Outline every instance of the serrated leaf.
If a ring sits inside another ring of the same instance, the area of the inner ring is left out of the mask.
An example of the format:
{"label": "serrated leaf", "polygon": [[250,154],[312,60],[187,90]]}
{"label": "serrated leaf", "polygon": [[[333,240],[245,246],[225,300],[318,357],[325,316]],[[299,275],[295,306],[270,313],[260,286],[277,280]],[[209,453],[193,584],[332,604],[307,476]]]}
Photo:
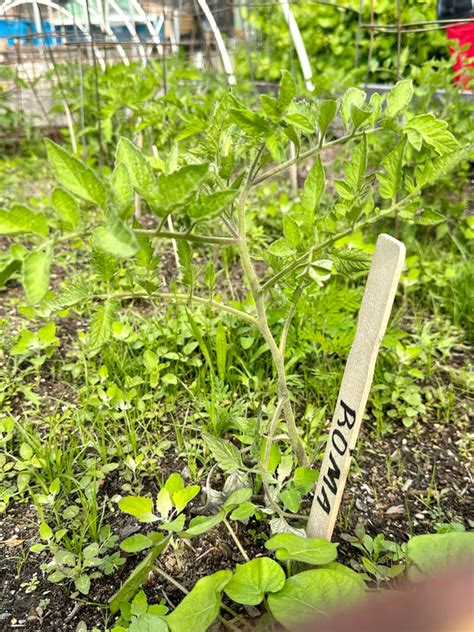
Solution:
{"label": "serrated leaf", "polygon": [[51,197],[51,202],[61,221],[68,229],[75,229],[79,224],[81,218],[78,203],[74,197],[64,189],[58,187],[53,190]]}
{"label": "serrated leaf", "polygon": [[214,192],[208,195],[204,195],[200,196],[196,204],[191,204],[187,210],[188,216],[194,220],[209,220],[214,218],[221,214],[227,206],[231,204],[236,199],[237,191],[233,189],[229,189],[227,190]]}
{"label": "serrated leaf", "polygon": [[302,237],[300,228],[294,219],[289,215],[285,214],[283,218],[283,229],[285,238],[289,245],[293,248],[297,248],[300,242]]}
{"label": "serrated leaf", "polygon": [[10,210],[0,209],[0,235],[15,235],[33,233],[47,238],[48,232],[47,217],[42,213],[36,213],[24,205],[14,204]]}
{"label": "serrated leaf", "polygon": [[334,252],[334,262],[337,271],[343,274],[354,274],[352,273],[368,270],[370,266],[371,259],[369,254],[361,250],[354,248],[342,248]]}
{"label": "serrated leaf", "polygon": [[459,149],[459,143],[448,129],[448,123],[442,120],[438,119],[430,112],[425,114],[419,115],[414,117],[405,125],[404,132],[409,134],[409,141],[413,144],[410,138],[410,132],[414,132],[422,138],[423,142],[433,147],[438,154],[443,155],[455,151]]}
{"label": "serrated leaf", "polygon": [[296,94],[296,85],[293,76],[287,70],[283,70],[279,88],[278,102],[280,107],[281,111],[285,110],[292,101]]}
{"label": "serrated leaf", "polygon": [[345,573],[332,569],[316,569],[302,572],[287,579],[282,590],[277,593],[268,595],[268,606],[275,619],[285,627],[290,628],[300,622],[327,614],[339,607],[342,602],[346,606],[364,594],[359,581]]}
{"label": "serrated leaf", "polygon": [[73,156],[67,151],[47,138],[46,141],[46,147],[49,160],[53,168],[56,177],[60,184],[67,190],[83,199],[93,203],[103,209],[106,203],[107,193],[104,183],[99,180],[94,171],[77,158]]}
{"label": "serrated leaf", "polygon": [[92,349],[97,349],[103,346],[110,336],[112,331],[112,325],[118,310],[118,306],[116,302],[108,301],[106,303],[98,308],[91,320],[88,333],[89,343]]}
{"label": "serrated leaf", "polygon": [[301,537],[291,534],[278,534],[268,540],[264,545],[268,550],[275,551],[277,559],[284,561],[291,560],[303,562],[315,565],[322,565],[327,564],[335,560],[337,556],[337,544],[331,543],[323,538],[313,538]]}
{"label": "serrated leaf", "polygon": [[156,178],[150,163],[139,148],[134,145],[131,141],[123,137],[119,139],[116,151],[116,161],[118,167],[118,163],[123,163],[127,169],[131,184],[135,191],[147,201],[151,200],[156,193]]}
{"label": "serrated leaf", "polygon": [[413,96],[413,85],[411,80],[407,79],[398,82],[392,89],[387,96],[387,105],[385,111],[385,117],[392,118],[407,108]]}
{"label": "serrated leaf", "polygon": [[110,217],[106,226],[102,226],[96,229],[93,233],[93,242],[95,247],[99,248],[116,257],[123,258],[128,258],[133,256],[139,251],[140,247],[133,231],[118,217]]}
{"label": "serrated leaf", "polygon": [[190,197],[198,188],[206,177],[209,167],[209,163],[200,163],[185,166],[168,175],[163,174],[159,177],[157,185],[158,189],[151,202],[154,208],[167,208],[175,206],[182,203]]}
{"label": "serrated leaf", "polygon": [[236,446],[225,440],[206,433],[204,433],[205,442],[217,462],[222,470],[230,474],[238,470],[243,468],[242,458],[240,453]]}
{"label": "serrated leaf", "polygon": [[254,137],[259,137],[267,135],[271,130],[269,123],[265,119],[242,104],[238,103],[239,107],[230,108],[229,112],[230,120],[236,124],[241,130]]}
{"label": "serrated leaf", "polygon": [[271,244],[267,249],[267,253],[276,257],[285,258],[291,256],[295,254],[295,250],[285,238],[279,238]]}
{"label": "serrated leaf", "polygon": [[114,169],[111,182],[114,193],[115,200],[118,206],[117,213],[121,218],[127,218],[132,214],[134,206],[134,190],[127,166],[122,162],[117,162]]}
{"label": "serrated leaf", "polygon": [[189,594],[185,596],[179,605],[171,614],[167,615],[166,620],[172,632],[206,632],[211,624],[215,621],[219,613],[221,604],[221,593],[232,577],[232,571],[228,570],[223,570],[201,579],[197,582]]}
{"label": "serrated leaf", "polygon": [[57,296],[52,300],[47,303],[48,306],[51,310],[56,311],[62,310],[77,304],[83,303],[88,300],[90,292],[89,288],[83,281],[79,281],[68,287],[67,287]]}
{"label": "serrated leaf", "polygon": [[245,605],[257,605],[261,603],[267,593],[275,593],[282,589],[285,583],[285,573],[279,564],[270,558],[263,557],[259,557],[248,562],[242,565],[238,564],[234,574],[230,581],[226,586],[224,590],[228,597],[237,603]]}
{"label": "serrated leaf", "polygon": [[301,198],[301,202],[304,208],[312,215],[319,209],[320,201],[325,188],[325,175],[323,166],[320,157],[317,157],[305,181]]}
{"label": "serrated leaf", "polygon": [[379,188],[380,194],[384,199],[388,199],[395,201],[401,187],[403,175],[403,163],[406,141],[403,139],[392,149],[382,162],[385,170],[385,174],[378,173],[377,178],[379,182]]}
{"label": "serrated leaf", "polygon": [[27,300],[30,305],[35,305],[41,302],[48,290],[50,277],[50,272],[52,260],[52,251],[35,251],[28,254],[25,258],[22,265],[23,285]]}

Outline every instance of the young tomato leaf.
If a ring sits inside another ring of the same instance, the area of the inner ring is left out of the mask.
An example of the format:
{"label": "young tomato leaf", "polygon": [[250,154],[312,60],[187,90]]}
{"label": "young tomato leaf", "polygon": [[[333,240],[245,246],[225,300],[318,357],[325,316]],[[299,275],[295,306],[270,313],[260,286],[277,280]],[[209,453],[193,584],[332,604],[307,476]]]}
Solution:
{"label": "young tomato leaf", "polygon": [[317,157],[305,181],[301,198],[301,202],[306,211],[312,214],[318,210],[321,198],[325,188],[325,178],[324,169],[320,157]]}
{"label": "young tomato leaf", "polygon": [[105,185],[97,176],[94,171],[64,149],[50,140],[46,139],[46,147],[49,160],[55,173],[57,179],[61,185],[72,193],[104,209],[107,196],[107,191]]}
{"label": "young tomato leaf", "polygon": [[195,204],[191,204],[186,211],[190,218],[200,221],[213,219],[222,213],[227,206],[233,202],[238,192],[232,188],[227,190],[219,191],[206,195],[202,195]]}
{"label": "young tomato leaf", "polygon": [[228,570],[223,570],[201,579],[200,579],[172,613],[166,616],[166,620],[172,632],[206,632],[210,626],[218,616],[221,604],[221,593],[232,577],[232,571]]}
{"label": "young tomato leaf", "polygon": [[48,291],[50,276],[50,271],[52,260],[52,251],[34,251],[27,255],[23,261],[23,265],[22,269],[23,275],[23,285],[26,297],[29,304],[34,305],[39,304]]}
{"label": "young tomato leaf", "polygon": [[222,509],[216,514],[208,517],[204,516],[197,516],[190,521],[188,529],[180,534],[183,537],[194,537],[205,533],[223,521],[226,516],[226,510]]}
{"label": "young tomato leaf", "polygon": [[337,101],[333,100],[323,100],[318,103],[317,118],[317,123],[322,137],[324,137],[330,124],[334,118],[336,114],[337,108]]}
{"label": "young tomato leaf", "polygon": [[236,446],[227,441],[213,436],[208,433],[204,433],[204,439],[212,454],[218,463],[222,470],[230,474],[238,470],[243,468],[242,458],[240,453]]}
{"label": "young tomato leaf", "polygon": [[134,191],[127,166],[122,162],[117,162],[114,169],[111,182],[114,194],[115,200],[118,206],[117,213],[121,218],[127,218],[132,214],[134,205]]}
{"label": "young tomato leaf", "polygon": [[267,593],[275,593],[282,589],[285,583],[285,573],[279,564],[270,558],[260,557],[242,565],[237,565],[236,570],[232,578],[224,590],[228,597],[237,603],[247,605],[257,605],[261,603]]}
{"label": "young tomato leaf", "polygon": [[385,174],[378,173],[377,178],[379,182],[379,188],[380,194],[384,199],[388,199],[395,201],[401,187],[403,175],[402,167],[406,143],[404,138],[392,149],[382,162],[385,169]]}
{"label": "young tomato leaf", "polygon": [[140,250],[140,246],[136,238],[134,233],[122,220],[117,217],[110,217],[106,226],[102,226],[96,229],[93,234],[93,241],[95,246],[116,257],[121,258],[128,258],[133,256]]}
{"label": "young tomato leaf", "polygon": [[79,225],[81,217],[78,204],[75,198],[65,190],[57,186],[53,191],[51,195],[51,202],[59,217],[62,223],[67,228],[74,229]]}
{"label": "young tomato leaf", "polygon": [[99,307],[90,321],[89,332],[88,336],[91,349],[95,350],[103,346],[110,336],[112,331],[112,325],[118,310],[118,304],[113,301],[107,301]]}
{"label": "young tomato leaf", "polygon": [[279,88],[278,103],[281,111],[285,110],[295,97],[296,93],[296,85],[293,76],[287,70],[283,70]]}
{"label": "young tomato leaf", "polygon": [[301,621],[330,613],[343,603],[347,605],[362,596],[364,592],[359,581],[345,573],[338,570],[328,569],[316,569],[302,572],[287,579],[282,590],[276,593],[268,595],[268,607],[277,621],[286,627],[290,628]]}
{"label": "young tomato leaf", "polygon": [[26,234],[30,233],[39,235],[46,238],[48,234],[48,226],[46,216],[42,213],[36,213],[24,205],[14,204],[10,210],[0,209],[0,235],[13,235]]}
{"label": "young tomato leaf", "polygon": [[192,195],[202,183],[207,174],[209,167],[209,163],[201,163],[188,165],[181,168],[168,175],[162,174],[158,180],[158,189],[151,202],[153,208],[168,208],[182,203]]}
{"label": "young tomato leaf", "polygon": [[[131,141],[123,137],[119,139],[116,151],[116,169],[120,169],[119,163],[123,163],[127,169],[131,184],[137,193],[138,193],[148,202],[156,193],[156,179],[151,165],[140,149],[135,146]],[[113,180],[114,190],[117,185],[120,193],[123,197],[127,185],[122,179],[123,172],[119,171],[119,175],[115,174],[115,179]],[[119,184],[119,176],[121,181]]]}
{"label": "young tomato leaf", "polygon": [[392,118],[407,108],[413,96],[413,85],[411,80],[407,79],[407,80],[398,81],[387,96],[387,105],[385,111],[385,117]]}
{"label": "young tomato leaf", "polygon": [[184,482],[182,476],[178,473],[174,471],[168,478],[164,486],[168,491],[171,496],[176,492],[184,488]]}
{"label": "young tomato leaf", "polygon": [[201,489],[199,485],[193,485],[177,491],[172,495],[172,501],[178,513],[184,510],[188,503],[199,493]]}
{"label": "young tomato leaf", "polygon": [[364,104],[366,97],[365,91],[358,89],[360,88],[350,87],[346,92],[343,97],[340,112],[345,128],[349,129],[352,119],[352,106],[354,105],[361,109]]}
{"label": "young tomato leaf", "polygon": [[276,558],[283,561],[289,560],[293,560],[307,563],[315,565],[321,565],[329,563],[335,560],[337,556],[337,544],[331,543],[322,538],[306,538],[291,534],[279,534],[269,539],[264,546],[269,550],[276,551]]}
{"label": "young tomato leaf", "polygon": [[[453,135],[448,129],[448,123],[442,120],[438,119],[431,113],[419,115],[414,117],[405,125],[404,132],[408,134],[408,139],[412,144],[413,133],[422,139],[425,144],[430,145],[438,154],[443,155],[455,151],[459,149],[459,143]],[[412,134],[410,137],[410,131]]]}

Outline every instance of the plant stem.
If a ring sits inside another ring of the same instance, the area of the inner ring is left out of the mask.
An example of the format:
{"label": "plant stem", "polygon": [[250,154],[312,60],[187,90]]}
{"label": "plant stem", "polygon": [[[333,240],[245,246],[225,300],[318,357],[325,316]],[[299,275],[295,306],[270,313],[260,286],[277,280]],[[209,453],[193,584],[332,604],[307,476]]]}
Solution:
{"label": "plant stem", "polygon": [[294,260],[283,268],[264,283],[259,290],[263,293],[274,286],[280,280],[302,265],[306,265],[312,261],[313,255],[322,251],[329,247],[342,238],[359,229],[370,225],[381,219],[389,216],[404,204],[419,193],[418,189],[408,195],[397,203],[382,211],[378,215],[359,221],[327,239],[319,245],[311,247],[308,251]]}
{"label": "plant stem", "polygon": [[165,231],[149,229],[136,229],[133,231],[137,234],[149,235],[156,237],[175,239],[207,244],[217,244],[226,246],[231,245],[235,245],[239,242],[238,238],[232,237],[224,237],[208,235],[204,236],[190,233],[180,232]]}
{"label": "plant stem", "polygon": [[252,181],[252,186],[260,183],[287,169],[291,166],[300,162],[310,157],[318,154],[328,148],[342,144],[353,138],[358,138],[366,134],[373,133],[383,128],[372,128],[363,131],[346,135],[322,145],[315,146],[304,152],[278,165],[272,169],[268,170]]}
{"label": "plant stem", "polygon": [[[173,302],[193,302],[209,306],[209,307],[229,313],[236,317],[246,321],[255,326],[258,326],[257,319],[249,314],[231,306],[223,303],[194,295],[178,293],[160,292],[149,293],[145,292],[122,292],[124,293],[101,294],[96,294],[89,297],[91,299],[97,299],[101,300],[106,299],[112,300],[139,299],[156,299],[167,300]],[[67,307],[72,307],[83,300],[83,298],[73,303],[67,305]]]}
{"label": "plant stem", "polygon": [[257,326],[269,347],[277,373],[278,383],[278,397],[283,400],[283,408],[290,441],[300,466],[309,466],[309,462],[303,446],[300,440],[290,399],[287,384],[283,357],[269,328],[265,305],[255,270],[251,259],[246,236],[246,203],[252,184],[252,175],[257,167],[261,153],[261,149],[250,168],[241,194],[237,203],[238,231],[240,237],[238,246],[243,269],[249,283],[251,292],[255,303],[257,314]]}
{"label": "plant stem", "polygon": [[245,561],[249,563],[250,559],[238,538],[235,532],[230,524],[227,520],[228,519],[224,519],[223,522],[230,534],[241,554]]}

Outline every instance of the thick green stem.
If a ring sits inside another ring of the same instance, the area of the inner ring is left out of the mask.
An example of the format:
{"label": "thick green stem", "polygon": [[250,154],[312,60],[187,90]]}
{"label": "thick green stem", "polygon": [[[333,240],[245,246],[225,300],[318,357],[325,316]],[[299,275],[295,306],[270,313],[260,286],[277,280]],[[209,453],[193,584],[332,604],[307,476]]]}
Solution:
{"label": "thick green stem", "polygon": [[373,133],[383,128],[372,128],[363,131],[346,135],[322,145],[319,145],[308,150],[278,165],[272,169],[268,170],[252,181],[252,186],[260,183],[280,173],[293,165],[305,160],[310,157],[318,154],[328,148],[342,144],[353,138],[358,138],[366,134]]}
{"label": "thick green stem", "polygon": [[288,390],[283,356],[280,351],[269,327],[264,300],[250,255],[246,237],[246,216],[245,209],[248,196],[252,183],[252,176],[260,154],[257,154],[257,158],[249,171],[245,184],[237,204],[239,241],[238,245],[242,266],[249,283],[251,292],[255,302],[258,328],[269,347],[277,373],[279,399],[283,399],[283,411],[286,421],[289,438],[299,464],[307,466],[309,462],[299,436]]}

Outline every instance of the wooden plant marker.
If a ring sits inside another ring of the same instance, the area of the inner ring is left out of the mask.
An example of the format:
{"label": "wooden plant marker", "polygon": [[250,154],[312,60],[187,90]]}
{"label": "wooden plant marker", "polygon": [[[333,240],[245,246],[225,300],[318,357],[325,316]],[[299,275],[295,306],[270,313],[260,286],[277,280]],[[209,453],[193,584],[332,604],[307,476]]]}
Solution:
{"label": "wooden plant marker", "polygon": [[317,485],[308,522],[307,533],[308,537],[320,537],[331,540],[350,465],[352,454],[356,444],[372,381],[377,357],[390,315],[405,257],[405,247],[403,243],[385,234],[381,234],[378,238],[359,314],[356,333],[346,364]]}

